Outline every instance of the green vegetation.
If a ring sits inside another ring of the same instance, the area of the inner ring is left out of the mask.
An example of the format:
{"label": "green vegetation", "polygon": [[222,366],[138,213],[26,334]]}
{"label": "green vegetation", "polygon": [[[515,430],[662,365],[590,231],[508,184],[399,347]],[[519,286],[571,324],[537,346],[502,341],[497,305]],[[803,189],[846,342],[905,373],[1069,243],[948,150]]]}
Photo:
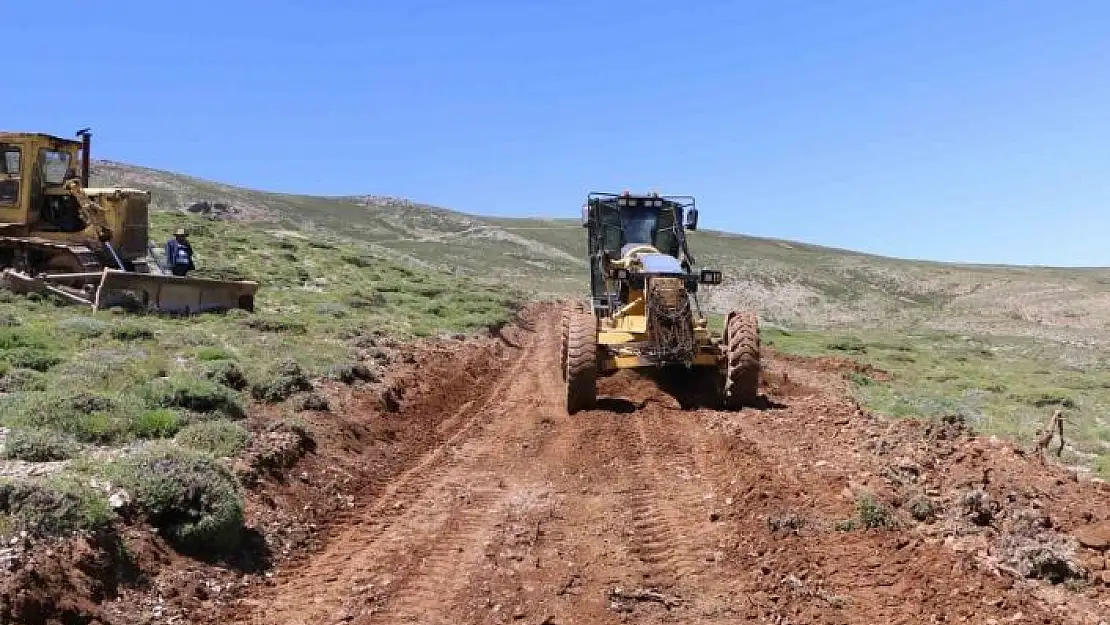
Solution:
{"label": "green vegetation", "polygon": [[[402,338],[477,331],[506,321],[519,298],[502,286],[459,277],[409,263],[384,250],[330,236],[268,230],[263,226],[157,213],[152,216],[152,238],[163,241],[179,224],[189,228],[200,275],[254,279],[261,283],[257,314],[236,311],[183,318],[121,314],[114,311],[91,312],[40,297],[23,297],[0,291],[0,426],[11,428],[3,449],[4,459],[37,462],[72,460],[71,466],[47,480],[9,485],[0,504],[0,529],[33,525],[50,530],[90,528],[111,518],[102,492],[81,487],[76,475],[108,477],[126,486],[152,521],[185,550],[201,544],[230,546],[237,539],[233,527],[242,517],[236,482],[213,459],[242,452],[251,434],[240,423],[252,401],[279,402],[297,395],[296,409],[326,410],[326,399],[312,394],[315,378],[336,376],[348,382],[377,378],[374,373],[355,360],[360,336],[382,333]],[[128,450],[117,462],[89,462],[82,454],[100,445]]]}
{"label": "green vegetation", "polygon": [[209,455],[166,443],[159,443],[128,457],[110,471],[134,496],[136,502],[154,526],[160,529],[168,540],[186,552],[222,553],[234,548],[239,544],[243,526],[243,505],[238,483],[230,471]]}
{"label": "green vegetation", "polygon": [[959,414],[979,432],[1013,437],[1028,445],[1038,427],[1043,427],[1054,407],[1065,410],[1065,434],[1072,451],[1065,451],[1064,460],[1092,465],[1107,477],[1110,454],[1110,423],[1105,416],[1110,405],[1110,360],[1056,343],[1024,337],[974,336],[935,332],[901,333],[863,329],[847,336],[813,331],[790,331],[770,328],[763,330],[762,342],[784,352],[812,356],[844,356],[889,373],[890,381],[880,381],[859,372],[847,375],[858,400],[873,411],[900,417],[934,417]]}

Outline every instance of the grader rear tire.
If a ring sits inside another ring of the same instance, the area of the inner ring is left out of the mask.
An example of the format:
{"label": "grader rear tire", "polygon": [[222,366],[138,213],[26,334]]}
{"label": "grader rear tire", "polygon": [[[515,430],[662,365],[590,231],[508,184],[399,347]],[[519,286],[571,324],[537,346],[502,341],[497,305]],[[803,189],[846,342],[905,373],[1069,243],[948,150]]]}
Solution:
{"label": "grader rear tire", "polygon": [[725,408],[729,410],[737,410],[747,405],[752,405],[758,397],[760,366],[760,343],[757,314],[747,311],[734,311],[727,316],[725,333],[726,365],[724,373],[723,398]]}
{"label": "grader rear tire", "polygon": [[566,407],[569,414],[574,414],[582,410],[587,410],[595,407],[597,396],[597,362],[596,327],[593,314],[573,310],[568,314],[566,351],[564,361],[566,392]]}
{"label": "grader rear tire", "polygon": [[567,365],[566,367],[569,330],[569,321],[571,314],[570,304],[563,306],[561,313],[560,328],[561,333],[560,356],[559,360],[562,378],[565,381],[567,377]]}

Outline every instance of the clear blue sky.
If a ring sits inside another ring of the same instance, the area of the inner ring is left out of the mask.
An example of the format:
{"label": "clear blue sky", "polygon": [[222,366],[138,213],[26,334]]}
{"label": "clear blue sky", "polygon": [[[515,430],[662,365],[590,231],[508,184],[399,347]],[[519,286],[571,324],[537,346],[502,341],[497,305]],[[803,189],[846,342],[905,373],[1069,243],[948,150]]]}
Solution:
{"label": "clear blue sky", "polygon": [[698,196],[704,226],[906,257],[983,262],[1110,266],[1110,3],[1101,0],[1033,1],[1010,0],[699,2],[540,0],[307,2],[108,2],[101,5],[54,0],[45,11],[34,2],[8,2],[3,11],[8,30],[0,103],[4,127],[64,134],[92,125],[97,156],[269,190],[322,194],[374,193],[404,196],[464,211],[500,215],[575,215],[588,190],[650,189]]}

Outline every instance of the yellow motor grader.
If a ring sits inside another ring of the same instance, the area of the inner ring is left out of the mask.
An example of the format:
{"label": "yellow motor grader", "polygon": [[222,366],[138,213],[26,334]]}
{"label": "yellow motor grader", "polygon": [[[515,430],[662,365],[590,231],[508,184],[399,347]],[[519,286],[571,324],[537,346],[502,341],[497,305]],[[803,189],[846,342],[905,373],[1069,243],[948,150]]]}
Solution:
{"label": "yellow motor grader", "polygon": [[598,377],[610,375],[622,369],[681,368],[703,373],[712,380],[720,408],[738,409],[757,400],[760,374],[758,317],[751,311],[731,311],[726,317],[723,337],[710,331],[697,298],[699,285],[720,285],[722,272],[706,269],[695,272],[695,260],[689,250],[685,232],[696,230],[698,215],[694,197],[685,196],[633,195],[628,193],[589,193],[581,221],[587,232],[591,298],[565,307],[562,322],[562,371],[566,389],[566,408],[570,414],[596,406]]}
{"label": "yellow motor grader", "polygon": [[223,281],[153,273],[147,261],[150,194],[146,191],[128,188],[89,188],[91,134],[85,129],[77,133],[80,141],[39,133],[0,132],[0,284],[17,292],[49,292],[71,303],[99,308],[117,305],[154,312],[190,313],[237,308],[253,310],[258,283],[250,281]]}

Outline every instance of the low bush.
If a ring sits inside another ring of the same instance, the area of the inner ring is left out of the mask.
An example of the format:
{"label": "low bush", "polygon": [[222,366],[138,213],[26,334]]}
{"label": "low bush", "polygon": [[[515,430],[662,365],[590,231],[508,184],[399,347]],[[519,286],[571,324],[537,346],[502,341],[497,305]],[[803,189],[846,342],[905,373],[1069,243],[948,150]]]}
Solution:
{"label": "low bush", "polygon": [[313,387],[307,376],[298,363],[289,358],[280,362],[271,369],[263,373],[262,377],[251,385],[251,394],[255,399],[272,403],[281,402],[297,393],[311,391]]}
{"label": "low bush", "polygon": [[150,405],[154,407],[171,408],[178,408],[200,413],[219,413],[232,418],[242,418],[246,413],[239,397],[230,389],[213,381],[189,376],[173,376],[168,378],[159,379],[152,382],[148,391]]}
{"label": "low bush", "polygon": [[326,412],[330,410],[330,404],[326,398],[316,393],[309,393],[298,398],[295,405],[295,409],[299,411],[311,411]]}
{"label": "low bush", "polygon": [[226,457],[233,456],[245,448],[250,440],[250,432],[237,423],[224,420],[214,420],[191,424],[180,431],[177,435],[175,440],[179,444],[192,449],[209,453],[217,457]]}
{"label": "low bush", "polygon": [[0,368],[8,369],[0,377],[0,392],[9,393],[32,391],[45,391],[47,386],[45,377],[42,372],[31,369],[12,367],[6,363],[0,361]]}
{"label": "low bush", "polygon": [[243,526],[243,501],[234,476],[211,455],[160,442],[126,458],[116,470],[119,478],[152,524],[178,549],[191,553],[221,553],[236,548],[241,541]]}
{"label": "low bush", "polygon": [[141,411],[134,420],[132,428],[134,433],[141,438],[150,439],[156,439],[172,437],[182,428],[182,420],[179,414],[170,408],[159,408]]}
{"label": "low bush", "polygon": [[56,327],[59,331],[66,334],[75,335],[81,338],[95,338],[104,334],[109,328],[108,324],[95,318],[85,317],[74,317],[57,321]]}
{"label": "low bush", "polygon": [[245,320],[245,325],[253,329],[261,332],[278,333],[303,334],[307,333],[307,325],[298,321],[272,316],[256,316]]}
{"label": "low bush", "polygon": [[238,391],[244,390],[248,385],[248,380],[245,374],[236,363],[229,361],[215,361],[209,365],[205,374],[206,378],[226,387]]}
{"label": "low bush", "polygon": [[74,457],[80,450],[80,445],[72,437],[53,430],[41,428],[17,428],[10,432],[5,442],[3,450],[3,457],[7,459],[21,460],[29,462],[46,462],[67,460]]}
{"label": "low bush", "polygon": [[74,531],[92,531],[100,529],[111,523],[115,516],[110,507],[104,494],[69,476],[54,476],[50,478],[0,482],[0,511],[9,517],[15,529],[25,531],[34,536],[55,536]]}
{"label": "low bush", "polygon": [[110,333],[113,338],[120,341],[131,341],[146,340],[154,338],[155,334],[152,329],[136,323],[122,323],[112,327]]}

